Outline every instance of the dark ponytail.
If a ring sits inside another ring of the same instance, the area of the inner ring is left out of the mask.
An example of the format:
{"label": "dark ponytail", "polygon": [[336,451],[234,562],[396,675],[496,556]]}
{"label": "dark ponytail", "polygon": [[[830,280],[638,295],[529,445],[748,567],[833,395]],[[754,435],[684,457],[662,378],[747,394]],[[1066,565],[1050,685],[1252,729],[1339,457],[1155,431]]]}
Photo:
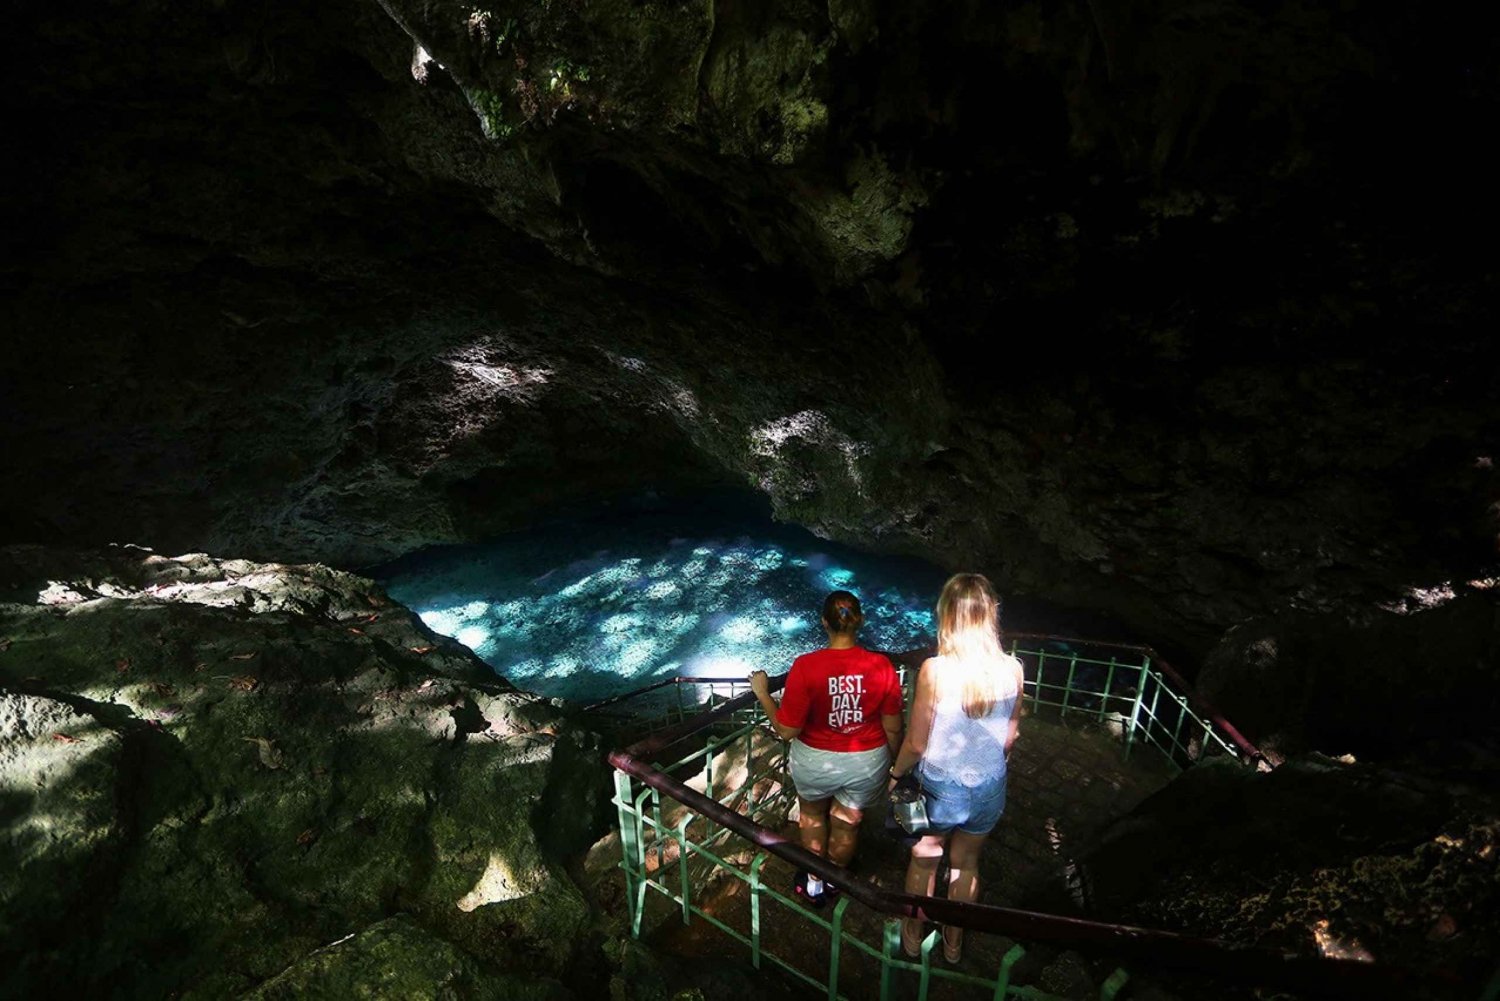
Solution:
{"label": "dark ponytail", "polygon": [[828,594],[823,604],[822,619],[826,626],[835,634],[848,635],[855,633],[863,623],[863,616],[861,606],[857,597],[849,591],[836,590]]}

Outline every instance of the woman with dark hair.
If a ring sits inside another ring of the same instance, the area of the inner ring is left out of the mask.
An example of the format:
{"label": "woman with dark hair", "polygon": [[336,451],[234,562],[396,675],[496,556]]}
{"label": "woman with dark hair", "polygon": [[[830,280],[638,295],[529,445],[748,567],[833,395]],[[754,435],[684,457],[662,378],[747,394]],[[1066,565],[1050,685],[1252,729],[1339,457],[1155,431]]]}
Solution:
{"label": "woman with dark hair", "polygon": [[[998,601],[989,580],[978,574],[957,574],[946,583],[937,602],[938,655],[923,662],[917,681],[908,732],[890,772],[892,786],[914,768],[921,781],[928,814],[928,833],[913,846],[905,884],[907,893],[933,895],[937,867],[946,849],[949,858],[948,899],[973,902],[979,893],[978,865],[981,850],[1005,808],[1007,757],[1016,739],[1023,678],[1020,662],[1002,650],[998,628]],[[919,956],[922,927],[917,919],[905,918],[901,930],[902,947],[908,956]],[[960,961],[963,928],[943,927],[943,952],[950,963]]]}
{"label": "woman with dark hair", "polygon": [[[770,698],[768,677],[763,670],[751,673],[750,685],[779,736],[792,741],[789,766],[798,795],[800,844],[810,852],[846,866],[854,854],[862,811],[883,793],[891,757],[901,740],[903,699],[899,679],[888,657],[858,647],[855,637],[864,620],[857,596],[839,589],[826,596],[820,619],[829,640],[825,648],[797,657],[787,678],[780,707]],[[816,878],[799,872],[795,891],[815,907],[823,904],[823,884]]]}

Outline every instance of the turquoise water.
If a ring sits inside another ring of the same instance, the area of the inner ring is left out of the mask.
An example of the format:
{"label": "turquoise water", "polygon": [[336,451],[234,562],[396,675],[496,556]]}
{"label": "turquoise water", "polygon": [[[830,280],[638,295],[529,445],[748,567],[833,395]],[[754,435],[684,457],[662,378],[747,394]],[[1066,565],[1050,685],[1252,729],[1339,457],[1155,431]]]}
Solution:
{"label": "turquoise water", "polygon": [[824,645],[817,617],[827,591],[844,588],[860,596],[867,620],[859,639],[867,647],[897,652],[928,646],[935,638],[931,610],[946,573],[912,558],[870,556],[734,506],[707,503],[680,509],[602,511],[480,544],[429,548],[373,571],[391,595],[415,610],[429,627],[466,645],[516,686],[550,696],[586,701],[607,697],[674,675],[742,679],[755,668],[783,674],[796,655]]}

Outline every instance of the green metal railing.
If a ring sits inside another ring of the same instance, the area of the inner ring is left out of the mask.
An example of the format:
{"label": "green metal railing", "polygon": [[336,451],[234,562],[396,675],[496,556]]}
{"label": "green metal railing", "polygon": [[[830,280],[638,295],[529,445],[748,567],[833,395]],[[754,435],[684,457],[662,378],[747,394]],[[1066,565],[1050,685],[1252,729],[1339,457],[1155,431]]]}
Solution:
{"label": "green metal railing", "polygon": [[1223,753],[1245,762],[1263,763],[1265,757],[1212,708],[1194,698],[1190,686],[1150,647],[1036,634],[1013,634],[1008,637],[1009,651],[1021,660],[1026,670],[1025,703],[1037,714],[1051,712],[1062,718],[1088,718],[1120,735],[1127,759],[1137,743],[1144,743],[1163,753],[1179,769],[1205,758]]}
{"label": "green metal railing", "polygon": [[[766,828],[757,833],[773,842],[757,852],[747,866],[733,863],[717,847],[738,834],[735,829],[687,808],[671,821],[663,818],[662,790],[645,783],[638,784],[628,771],[616,770],[615,803],[618,809],[633,936],[640,936],[649,892],[659,893],[680,910],[683,924],[701,919],[747,947],[754,969],[770,963],[835,1000],[849,996],[840,989],[850,952],[879,964],[879,998],[891,999],[897,975],[906,970],[918,978],[918,1001],[925,1001],[933,984],[942,981],[978,987],[994,998],[1015,997],[1038,1001],[1065,1001],[1034,986],[1011,985],[1012,970],[1027,952],[1019,943],[1006,951],[993,978],[933,965],[933,952],[941,938],[937,929],[925,936],[918,961],[908,960],[900,950],[900,920],[893,915],[884,921],[876,942],[867,941],[845,922],[854,895],[840,895],[828,918],[775,889],[765,878],[765,866],[778,840],[784,848],[792,844]],[[713,801],[715,781],[711,768],[714,760],[737,746],[742,747],[748,773],[723,805],[749,820],[769,815],[783,821],[794,797],[786,777],[785,744],[771,740],[763,724],[754,721],[709,737],[702,747],[659,768],[664,773],[674,773],[701,760],[705,765],[705,798]],[[812,973],[768,949],[764,932],[768,906],[785,907],[808,932],[816,928],[829,942],[826,966]],[[695,899],[691,860],[706,862],[711,872],[741,881],[748,888],[749,900],[744,926],[737,927],[713,913]],[[1113,999],[1129,979],[1124,970],[1117,970],[1104,981],[1099,998]],[[774,779],[772,794],[760,800],[738,794],[755,788],[768,779]],[[760,767],[754,766],[756,736],[780,748],[763,755]]]}
{"label": "green metal railing", "polygon": [[[969,986],[994,998],[1061,1001],[1034,984],[1015,984],[1015,965],[1028,954],[1025,944],[1012,945],[988,976],[932,964],[932,952],[941,936],[936,929],[925,938],[918,959],[907,959],[900,949],[900,917],[911,917],[1109,956],[1099,998],[1114,999],[1131,978],[1119,961],[1196,971],[1249,984],[1281,985],[1332,997],[1408,997],[1412,981],[1406,971],[1371,964],[1246,948],[1160,931],[882,890],[813,855],[778,832],[795,798],[787,774],[786,745],[775,738],[743,680],[736,679],[667,679],[646,691],[673,689],[666,713],[639,727],[651,735],[609,755],[614,766],[624,871],[633,934],[640,936],[650,895],[664,897],[686,925],[701,919],[746,947],[755,969],[771,964],[835,1000],[846,996],[850,961],[875,963],[878,996],[885,1001],[904,977],[915,976],[918,1001],[940,982]],[[1032,712],[1104,725],[1117,735],[1127,756],[1137,744],[1153,748],[1181,768],[1214,754],[1265,766],[1259,752],[1211,707],[1196,699],[1181,678],[1149,648],[1048,636],[1016,635],[1010,644],[1027,669],[1025,699]],[[844,891],[828,917],[777,891],[765,880],[765,867],[772,857],[813,873]],[[766,935],[767,907],[785,908],[806,932],[827,936],[827,961],[811,968],[805,957],[777,955]],[[738,881],[749,894],[744,911],[735,916],[712,912],[695,887],[716,877]],[[638,693],[629,693],[600,706],[617,708]],[[859,985],[860,997],[871,995],[868,978]],[[730,840],[753,854],[726,850]]]}

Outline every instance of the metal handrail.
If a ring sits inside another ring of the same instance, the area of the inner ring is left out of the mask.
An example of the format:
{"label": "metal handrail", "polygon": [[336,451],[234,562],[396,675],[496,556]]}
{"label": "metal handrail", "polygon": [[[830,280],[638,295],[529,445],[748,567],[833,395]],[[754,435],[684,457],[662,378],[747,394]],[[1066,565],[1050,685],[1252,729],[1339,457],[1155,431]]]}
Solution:
{"label": "metal handrail", "polygon": [[[1133,926],[1108,923],[1011,908],[887,891],[851,877],[847,870],[807,851],[794,841],[751,820],[656,768],[648,758],[754,704],[754,694],[745,692],[720,706],[608,754],[610,765],[766,851],[837,886],[847,897],[888,916],[920,918],[1006,936],[1096,950],[1153,964],[1334,997],[1409,998],[1416,983],[1437,981],[1449,987],[1463,987],[1462,981],[1448,970],[1417,972],[1402,967],[1337,958],[1314,957]],[[783,686],[785,677],[771,680],[773,691]]]}

